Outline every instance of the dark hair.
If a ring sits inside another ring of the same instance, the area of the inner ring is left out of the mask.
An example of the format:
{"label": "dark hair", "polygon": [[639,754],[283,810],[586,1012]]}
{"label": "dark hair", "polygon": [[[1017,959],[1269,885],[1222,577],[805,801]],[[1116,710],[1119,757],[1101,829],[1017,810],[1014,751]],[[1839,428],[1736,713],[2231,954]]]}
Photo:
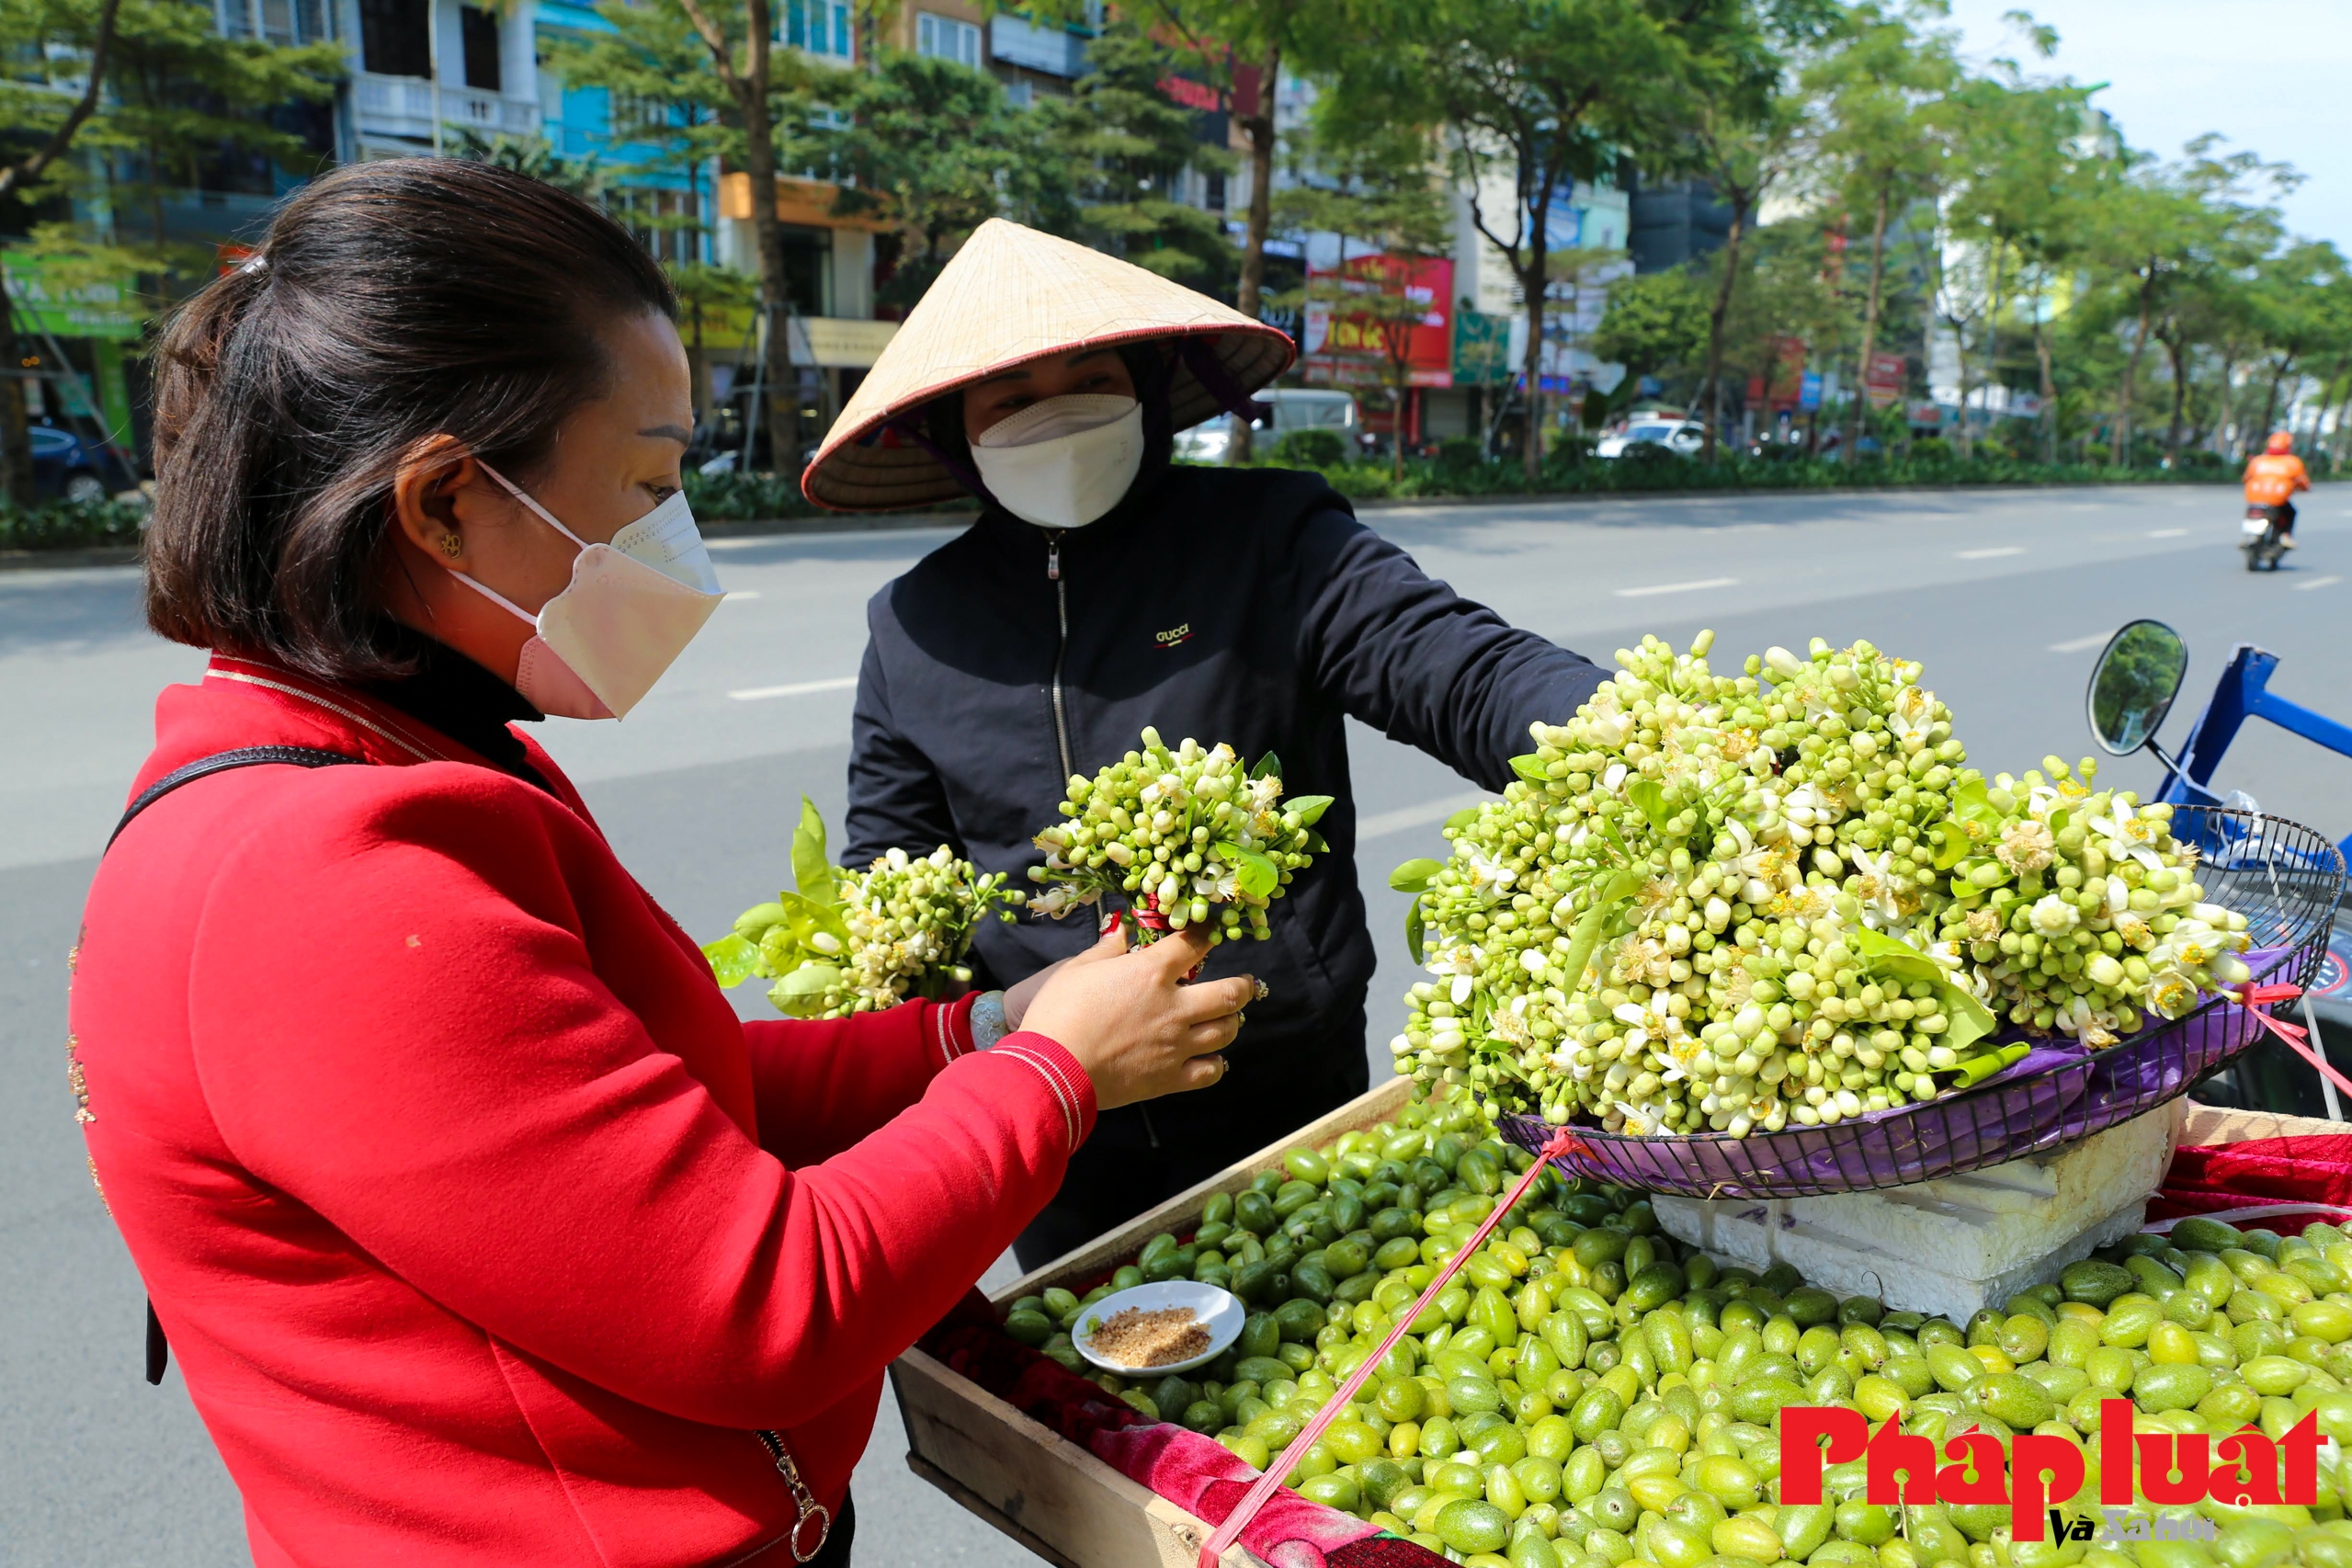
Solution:
{"label": "dark hair", "polygon": [[278,212],[256,260],[197,293],[174,316],[158,344],[155,420],[156,497],[146,541],[148,622],[163,637],[225,652],[270,656],[323,679],[348,680],[403,673],[415,645],[380,608],[379,584],[390,546],[392,488],[401,456],[421,438],[445,432],[521,482],[546,461],[557,426],[580,404],[602,394],[608,370],[598,328],[634,312],[676,315],[674,293],[659,267],[622,228],[580,199],[517,173],[463,160],[411,158],[345,166],[300,189]]}

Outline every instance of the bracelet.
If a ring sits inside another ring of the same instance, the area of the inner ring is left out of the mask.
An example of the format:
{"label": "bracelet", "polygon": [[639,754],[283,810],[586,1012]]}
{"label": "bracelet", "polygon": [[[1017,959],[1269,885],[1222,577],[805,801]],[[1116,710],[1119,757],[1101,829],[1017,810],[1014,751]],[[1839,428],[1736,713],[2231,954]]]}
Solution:
{"label": "bracelet", "polygon": [[1005,994],[1000,990],[983,993],[974,1001],[967,1017],[974,1051],[985,1051],[1000,1041],[1011,1031],[1005,1014]]}

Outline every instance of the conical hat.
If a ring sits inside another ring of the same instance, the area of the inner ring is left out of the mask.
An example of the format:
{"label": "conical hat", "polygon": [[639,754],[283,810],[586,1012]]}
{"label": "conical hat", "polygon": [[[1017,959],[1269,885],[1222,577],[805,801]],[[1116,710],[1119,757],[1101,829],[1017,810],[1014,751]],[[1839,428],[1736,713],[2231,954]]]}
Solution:
{"label": "conical hat", "polygon": [[[1045,354],[1145,339],[1192,336],[1205,337],[1227,376],[1245,394],[1267,384],[1290,365],[1296,352],[1288,335],[1179,284],[1096,251],[1002,220],[983,223],[944,267],[864,378],[802,476],[803,494],[816,505],[845,512],[902,509],[960,496],[965,490],[927,449],[882,426],[945,393]],[[1169,387],[1174,428],[1182,430],[1218,413],[1220,401],[1179,358]]]}

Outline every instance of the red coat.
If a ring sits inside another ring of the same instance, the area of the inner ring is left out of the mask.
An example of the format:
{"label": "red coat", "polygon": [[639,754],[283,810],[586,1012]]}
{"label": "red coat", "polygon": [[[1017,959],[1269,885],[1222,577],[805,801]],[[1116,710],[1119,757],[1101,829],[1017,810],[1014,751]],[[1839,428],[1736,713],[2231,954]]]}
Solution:
{"label": "red coat", "polygon": [[70,1013],[93,1170],[151,1294],[198,1407],[239,1485],[259,1564],[676,1565],[781,1562],[795,1505],[755,1430],[780,1429],[816,1495],[836,1506],[871,1429],[884,1365],[943,1314],[1049,1200],[1096,1114],[1090,1084],[1066,1051],[1032,1033],[972,1054],[962,1006],[916,1003],[837,1023],[739,1023],[696,947],[620,867],[569,783],[532,747],[561,801],[369,699],[267,666],[217,656],[203,683],[162,695],[156,744],[136,788],[199,756],[267,742],[347,752],[384,767],[250,767],[191,783],[149,809],[106,856],[88,899]]}

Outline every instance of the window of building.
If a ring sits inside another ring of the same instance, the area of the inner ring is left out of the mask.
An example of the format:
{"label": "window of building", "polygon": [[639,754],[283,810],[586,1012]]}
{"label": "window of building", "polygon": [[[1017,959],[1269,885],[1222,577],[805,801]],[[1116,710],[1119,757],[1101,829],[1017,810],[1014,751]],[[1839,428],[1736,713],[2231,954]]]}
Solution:
{"label": "window of building", "polygon": [[494,92],[502,91],[499,20],[494,13],[466,5],[460,9],[464,79],[467,87]]}
{"label": "window of building", "polygon": [[781,40],[791,46],[845,61],[854,59],[851,0],[785,0],[779,29]]}
{"label": "window of building", "polygon": [[980,28],[975,24],[927,12],[918,12],[916,18],[916,50],[919,54],[949,60],[969,67],[978,68],[980,64]]}
{"label": "window of building", "polygon": [[380,74],[421,77],[431,75],[426,0],[359,0],[362,59],[365,70]]}
{"label": "window of building", "polygon": [[1210,212],[1224,212],[1227,208],[1227,177],[1221,171],[1208,171],[1204,177],[1203,207]]}

